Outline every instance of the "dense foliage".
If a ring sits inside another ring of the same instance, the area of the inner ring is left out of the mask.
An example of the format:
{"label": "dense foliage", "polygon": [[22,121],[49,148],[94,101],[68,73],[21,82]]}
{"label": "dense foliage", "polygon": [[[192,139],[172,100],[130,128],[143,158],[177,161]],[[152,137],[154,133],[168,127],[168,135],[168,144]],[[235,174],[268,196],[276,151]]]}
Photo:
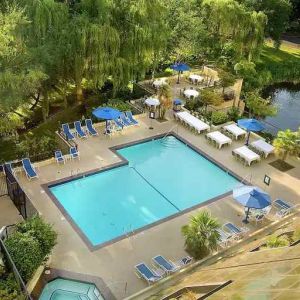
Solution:
{"label": "dense foliage", "polygon": [[209,212],[204,210],[199,213],[195,216],[191,217],[189,224],[182,226],[182,233],[185,239],[186,250],[194,257],[198,259],[202,258],[209,254],[211,251],[216,249],[220,238],[220,235],[218,231],[220,225],[216,219],[211,216]]}
{"label": "dense foliage", "polygon": [[44,222],[40,217],[36,216],[19,224],[16,231],[5,240],[5,244],[12,258],[24,281],[28,281],[39,266],[47,259],[56,243],[57,235],[50,225]]}

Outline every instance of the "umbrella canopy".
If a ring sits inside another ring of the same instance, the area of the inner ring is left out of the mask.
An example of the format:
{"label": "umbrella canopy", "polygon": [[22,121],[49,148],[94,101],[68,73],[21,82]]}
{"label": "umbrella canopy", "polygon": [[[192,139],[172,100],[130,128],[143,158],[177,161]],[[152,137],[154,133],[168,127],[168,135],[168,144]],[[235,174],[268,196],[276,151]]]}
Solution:
{"label": "umbrella canopy", "polygon": [[100,107],[96,109],[92,112],[93,115],[99,119],[110,120],[114,120],[118,118],[121,114],[122,113],[118,110],[110,107]]}
{"label": "umbrella canopy", "polygon": [[176,63],[170,66],[170,68],[174,70],[179,72],[183,71],[187,71],[191,69],[190,68],[187,64],[181,63]]}
{"label": "umbrella canopy", "polygon": [[173,102],[174,105],[181,105],[182,103],[183,102],[179,99],[175,99]]}
{"label": "umbrella canopy", "polygon": [[259,188],[254,186],[244,186],[237,189],[233,190],[233,198],[237,201],[244,206],[249,208],[262,209],[270,205],[271,205],[271,199],[270,195]]}
{"label": "umbrella canopy", "polygon": [[149,106],[157,106],[161,103],[160,102],[157,98],[148,98],[145,100],[145,104]]}
{"label": "umbrella canopy", "polygon": [[237,121],[239,126],[244,128],[248,131],[260,131],[264,129],[265,128],[263,124],[261,124],[258,120],[254,119],[241,119]]}

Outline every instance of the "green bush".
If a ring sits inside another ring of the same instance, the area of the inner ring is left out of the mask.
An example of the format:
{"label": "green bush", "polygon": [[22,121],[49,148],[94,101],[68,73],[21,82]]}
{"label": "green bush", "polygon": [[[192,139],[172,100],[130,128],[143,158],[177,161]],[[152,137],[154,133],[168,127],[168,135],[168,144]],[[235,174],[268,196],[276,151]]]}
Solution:
{"label": "green bush", "polygon": [[228,121],[228,117],[226,113],[221,111],[219,112],[220,111],[215,111],[212,113],[211,120],[214,125],[224,124],[222,123],[224,123]]}
{"label": "green bush", "polygon": [[288,239],[282,236],[280,237],[273,235],[269,237],[266,242],[266,246],[269,248],[276,248],[286,246],[290,245]]}
{"label": "green bush", "polygon": [[298,228],[295,228],[292,238],[293,242],[300,240],[300,227],[296,227]]}
{"label": "green bush", "polygon": [[57,237],[57,233],[53,230],[51,225],[47,223],[46,223],[38,216],[36,216],[26,221],[22,222],[17,225],[17,230],[22,233],[27,233],[31,236],[37,240],[40,246],[42,253],[43,256],[46,257],[51,253],[51,251],[56,244]]}
{"label": "green bush", "polygon": [[240,117],[240,113],[239,108],[235,107],[231,107],[227,112],[227,114],[228,120],[232,121],[237,122],[237,121]]}
{"label": "green bush", "polygon": [[44,259],[39,242],[33,237],[28,233],[15,232],[6,239],[5,244],[14,262],[22,277],[25,281],[29,280],[35,271],[42,263]]}
{"label": "green bush", "polygon": [[17,149],[17,153],[19,157],[30,156],[34,156],[46,153],[52,152],[57,149],[57,142],[54,137],[47,136],[35,137],[31,135],[28,135],[18,144]]}
{"label": "green bush", "polygon": [[56,243],[57,235],[50,225],[44,222],[40,217],[36,216],[17,225],[17,230],[6,239],[5,244],[12,258],[24,281],[28,281],[36,270],[47,258]]}
{"label": "green bush", "polygon": [[6,289],[0,289],[0,299],[3,300],[25,300],[25,296],[21,295],[16,291],[10,292]]}

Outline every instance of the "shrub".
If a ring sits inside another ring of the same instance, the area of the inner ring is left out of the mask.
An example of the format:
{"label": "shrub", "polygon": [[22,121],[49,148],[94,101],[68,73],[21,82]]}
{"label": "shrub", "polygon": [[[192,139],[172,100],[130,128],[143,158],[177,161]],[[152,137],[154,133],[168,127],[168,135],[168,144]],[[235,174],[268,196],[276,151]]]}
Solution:
{"label": "shrub", "polygon": [[298,228],[295,228],[292,238],[293,242],[300,240],[300,227],[296,227]]}
{"label": "shrub", "polygon": [[24,281],[28,281],[36,270],[45,260],[56,243],[57,235],[50,225],[44,222],[40,217],[36,216],[17,225],[17,231],[9,236],[6,240],[5,244],[12,258]]}
{"label": "shrub", "polygon": [[219,112],[220,111],[215,111],[212,113],[211,120],[214,125],[224,124],[222,123],[224,123],[228,121],[228,117],[226,113],[221,111]]}
{"label": "shrub", "polygon": [[42,254],[41,248],[38,241],[28,233],[15,232],[5,240],[5,244],[14,262],[22,277],[25,281],[29,280],[35,271],[41,264],[43,262],[44,258]]}
{"label": "shrub", "polygon": [[17,230],[22,233],[27,233],[31,236],[37,240],[40,246],[42,253],[43,256],[46,257],[51,253],[51,251],[56,244],[57,234],[52,228],[53,227],[49,224],[44,222],[43,219],[38,216],[36,216],[26,221],[22,222],[17,225]]}
{"label": "shrub", "polygon": [[276,248],[280,247],[287,246],[289,245],[289,241],[284,237],[280,237],[272,235],[267,239],[266,244],[268,248]]}
{"label": "shrub", "polygon": [[202,258],[209,254],[211,251],[216,249],[220,236],[219,232],[217,230],[220,226],[217,220],[210,215],[210,213],[204,210],[195,216],[191,217],[189,224],[182,226],[182,233],[185,238],[185,242],[186,250],[194,257],[198,259]]}
{"label": "shrub", "polygon": [[237,122],[237,121],[240,117],[240,112],[238,107],[231,107],[227,112],[228,119],[232,121]]}
{"label": "shrub", "polygon": [[10,292],[6,289],[0,289],[0,299],[3,300],[25,300],[25,296],[21,295],[19,295],[17,291]]}

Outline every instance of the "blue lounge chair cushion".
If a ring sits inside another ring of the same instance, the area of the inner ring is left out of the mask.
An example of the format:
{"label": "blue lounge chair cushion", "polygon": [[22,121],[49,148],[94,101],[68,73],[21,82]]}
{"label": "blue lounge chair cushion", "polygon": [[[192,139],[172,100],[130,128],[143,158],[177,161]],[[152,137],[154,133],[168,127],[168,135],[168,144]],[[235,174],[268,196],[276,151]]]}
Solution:
{"label": "blue lounge chair cushion", "polygon": [[127,119],[124,113],[124,111],[120,116],[121,121],[122,121],[125,126],[129,126],[132,125]]}
{"label": "blue lounge chair cushion", "polygon": [[33,168],[29,159],[27,158],[23,159],[22,158],[22,163],[25,171],[30,178],[38,177],[37,176],[37,174]]}
{"label": "blue lounge chair cushion", "polygon": [[160,266],[167,271],[172,272],[178,269],[178,267],[176,267],[176,266],[172,264],[162,256],[160,255],[159,255],[155,257],[154,256],[153,261],[156,263]]}
{"label": "blue lounge chair cushion", "polygon": [[82,129],[80,121],[75,121],[74,124],[75,129],[77,133],[80,137],[87,137],[86,133],[82,130]]}
{"label": "blue lounge chair cushion", "polygon": [[288,203],[281,199],[277,199],[274,201],[277,205],[278,206],[282,209],[283,209],[287,210],[292,208],[292,206]]}
{"label": "blue lounge chair cushion", "polygon": [[[7,170],[12,174],[13,174],[13,170],[12,165],[11,163],[5,163],[4,166],[5,167],[6,167]],[[4,168],[4,172],[5,172],[5,168]]]}
{"label": "blue lounge chair cushion", "polygon": [[231,223],[226,223],[224,226],[230,231],[233,233],[237,234],[242,233],[242,230],[233,224]]}
{"label": "blue lounge chair cushion", "polygon": [[75,137],[71,132],[68,124],[62,124],[62,126],[63,132],[68,140],[72,140],[76,138]]}
{"label": "blue lounge chair cushion", "polygon": [[58,151],[55,151],[55,156],[56,160],[60,162],[64,161],[64,159],[61,151],[60,150],[56,150]]}
{"label": "blue lounge chair cushion", "polygon": [[119,119],[114,119],[116,120],[113,120],[118,127],[123,128],[124,126]]}
{"label": "blue lounge chair cushion", "polygon": [[96,135],[98,134],[96,130],[94,129],[91,119],[86,119],[85,121],[87,130],[88,130],[91,135]]}
{"label": "blue lounge chair cushion", "polygon": [[141,263],[135,267],[140,274],[146,279],[149,281],[156,281],[160,279],[161,277],[154,273],[145,263]]}
{"label": "blue lounge chair cushion", "polygon": [[126,115],[130,122],[134,124],[135,125],[139,123],[134,119],[131,111],[128,111],[127,110]]}
{"label": "blue lounge chair cushion", "polygon": [[73,158],[75,158],[79,156],[79,154],[76,148],[75,147],[71,147],[70,149],[70,153]]}

